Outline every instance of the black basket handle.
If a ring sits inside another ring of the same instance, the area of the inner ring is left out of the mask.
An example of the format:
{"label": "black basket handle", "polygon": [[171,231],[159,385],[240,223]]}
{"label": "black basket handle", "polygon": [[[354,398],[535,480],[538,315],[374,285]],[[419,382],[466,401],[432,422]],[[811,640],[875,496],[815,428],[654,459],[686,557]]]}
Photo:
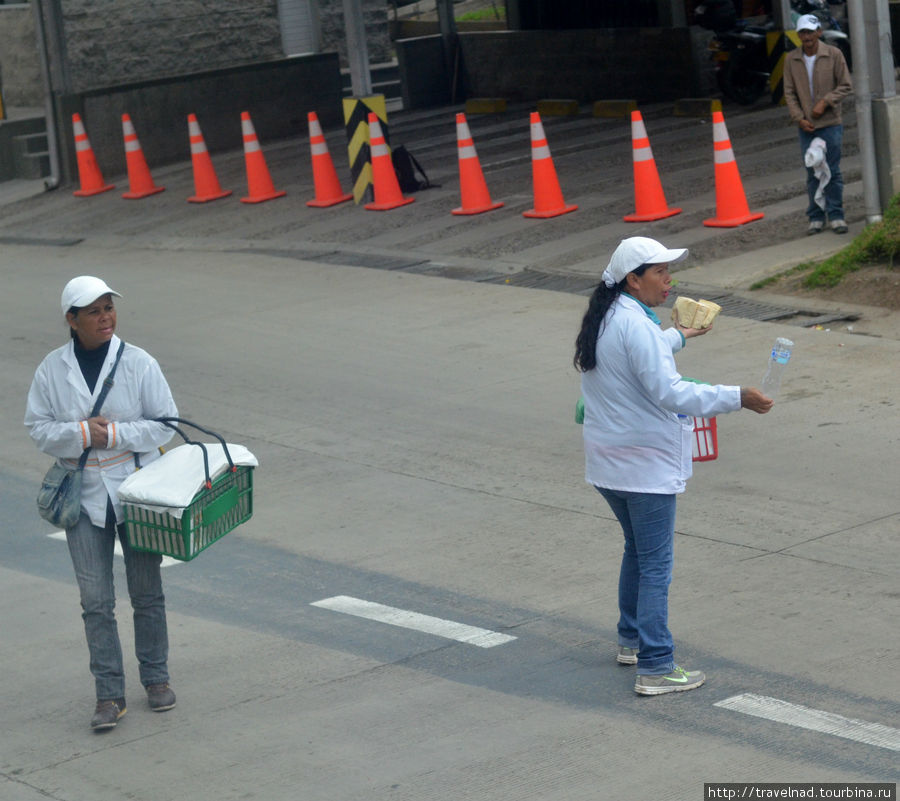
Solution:
{"label": "black basket handle", "polygon": [[153,419],[163,424],[177,432],[184,440],[186,444],[196,445],[200,447],[203,454],[206,483],[206,488],[210,489],[212,485],[209,467],[208,453],[204,443],[190,438],[176,423],[192,427],[218,440],[222,447],[229,464],[230,472],[236,472],[237,469],[230,455],[226,442],[222,436],[204,427],[185,419],[177,417],[161,417]]}

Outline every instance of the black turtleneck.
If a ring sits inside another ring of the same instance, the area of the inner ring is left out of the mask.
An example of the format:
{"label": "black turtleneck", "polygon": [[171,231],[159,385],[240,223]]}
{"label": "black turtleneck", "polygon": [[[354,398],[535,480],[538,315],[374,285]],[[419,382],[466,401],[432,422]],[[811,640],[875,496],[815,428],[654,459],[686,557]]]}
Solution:
{"label": "black turtleneck", "polygon": [[108,341],[95,349],[91,350],[87,350],[82,347],[77,337],[74,341],[74,351],[81,370],[90,392],[93,394],[96,383],[103,365],[108,353],[110,342]]}

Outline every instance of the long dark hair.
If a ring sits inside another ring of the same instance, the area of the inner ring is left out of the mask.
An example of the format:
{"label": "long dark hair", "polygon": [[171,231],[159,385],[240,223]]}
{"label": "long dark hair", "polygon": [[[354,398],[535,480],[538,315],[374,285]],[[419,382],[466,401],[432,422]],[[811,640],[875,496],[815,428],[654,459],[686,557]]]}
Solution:
{"label": "long dark hair", "polygon": [[[627,281],[627,276],[615,285],[609,288],[602,280],[597,286],[590,297],[588,307],[583,319],[580,331],[576,339],[576,345],[573,363],[576,369],[581,372],[586,372],[596,367],[596,353],[597,341],[601,333],[607,313],[615,300],[624,289]],[[639,276],[647,269],[648,265],[644,264],[631,271]]]}

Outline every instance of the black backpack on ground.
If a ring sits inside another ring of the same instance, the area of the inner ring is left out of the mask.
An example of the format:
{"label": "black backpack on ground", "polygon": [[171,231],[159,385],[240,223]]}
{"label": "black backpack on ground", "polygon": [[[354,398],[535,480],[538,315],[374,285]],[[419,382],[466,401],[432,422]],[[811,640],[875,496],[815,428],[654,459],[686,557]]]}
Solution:
{"label": "black backpack on ground", "polygon": [[[430,182],[424,170],[419,163],[404,146],[400,145],[392,150],[392,161],[401,191],[406,192],[412,192],[433,186]],[[417,172],[422,176],[421,182],[417,177]]]}

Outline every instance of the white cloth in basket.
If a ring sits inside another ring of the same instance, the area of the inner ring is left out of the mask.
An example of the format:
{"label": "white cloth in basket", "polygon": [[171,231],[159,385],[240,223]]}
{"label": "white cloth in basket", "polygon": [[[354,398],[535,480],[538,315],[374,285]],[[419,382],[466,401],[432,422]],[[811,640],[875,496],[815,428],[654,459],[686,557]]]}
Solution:
{"label": "white cloth in basket", "polygon": [[[166,513],[180,519],[183,511],[205,484],[206,479],[202,449],[198,446],[185,443],[166,452],[158,459],[127,477],[118,488],[118,498],[120,502],[139,505],[155,512]],[[204,443],[208,454],[210,477],[214,479],[226,472],[229,466],[224,450],[219,443]],[[234,465],[258,467],[258,460],[245,446],[226,443]]]}

